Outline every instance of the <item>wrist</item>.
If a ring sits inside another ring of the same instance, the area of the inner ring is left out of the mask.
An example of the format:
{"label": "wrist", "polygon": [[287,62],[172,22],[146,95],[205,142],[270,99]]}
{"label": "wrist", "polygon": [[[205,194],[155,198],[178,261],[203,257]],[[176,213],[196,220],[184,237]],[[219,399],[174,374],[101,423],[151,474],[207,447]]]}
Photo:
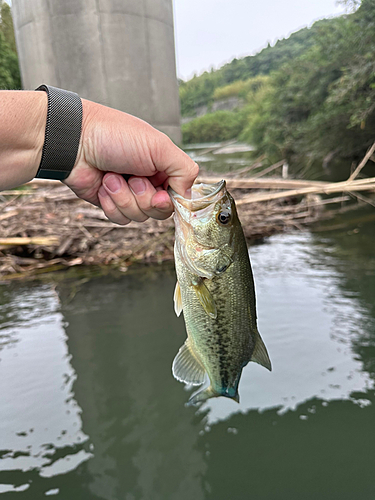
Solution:
{"label": "wrist", "polygon": [[82,103],[82,121],[81,136],[76,160],[73,170],[82,161],[92,167],[97,167],[94,143],[95,141],[95,123],[98,124],[97,116],[102,106],[94,102],[85,99],[81,99]]}
{"label": "wrist", "polygon": [[40,165],[36,175],[37,178],[59,180],[63,181],[69,176],[76,162],[81,137],[82,123],[82,102],[80,97],[76,93],[44,84],[35,89],[46,93],[48,97],[48,107],[44,142]]}
{"label": "wrist", "polygon": [[82,120],[81,135],[76,160],[72,170],[70,174],[63,182],[68,186],[81,198],[95,205],[99,205],[97,193],[100,187],[103,175],[96,166],[96,161],[97,153],[94,146],[94,142],[97,142],[95,138],[95,129],[98,121],[96,117],[99,109],[103,106],[81,98],[82,106]]}
{"label": "wrist", "polygon": [[41,158],[44,141],[45,128],[47,111],[47,99],[45,95],[31,91],[0,91],[1,104],[0,109],[0,162],[3,167],[0,171],[0,189],[11,188],[29,181],[34,177],[38,169]]}
{"label": "wrist", "polygon": [[33,108],[35,115],[35,129],[31,135],[30,140],[33,145],[30,157],[30,163],[29,167],[31,176],[29,180],[32,180],[36,175],[41,161],[44,143],[45,141],[45,134],[47,114],[48,102],[46,94],[43,92],[38,92],[32,91],[32,99],[35,103]]}

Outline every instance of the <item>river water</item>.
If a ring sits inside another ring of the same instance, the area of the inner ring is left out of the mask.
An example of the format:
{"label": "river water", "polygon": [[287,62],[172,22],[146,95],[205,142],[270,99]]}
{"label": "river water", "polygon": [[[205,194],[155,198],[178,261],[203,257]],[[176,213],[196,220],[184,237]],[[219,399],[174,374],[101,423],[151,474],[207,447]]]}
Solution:
{"label": "river water", "polygon": [[0,493],[4,499],[39,499],[45,496],[84,500],[177,500],[282,499],[373,500],[375,496],[375,242],[373,211],[352,215],[350,220],[337,220],[318,231],[274,236],[250,249],[257,294],[259,325],[273,364],[273,373],[251,362],[244,370],[240,385],[241,404],[222,398],[209,401],[199,409],[184,406],[190,392],[171,376],[171,363],[185,337],[184,319],[175,317],[172,301],[175,278],[173,265],[132,268],[125,274],[32,283],[0,285]]}

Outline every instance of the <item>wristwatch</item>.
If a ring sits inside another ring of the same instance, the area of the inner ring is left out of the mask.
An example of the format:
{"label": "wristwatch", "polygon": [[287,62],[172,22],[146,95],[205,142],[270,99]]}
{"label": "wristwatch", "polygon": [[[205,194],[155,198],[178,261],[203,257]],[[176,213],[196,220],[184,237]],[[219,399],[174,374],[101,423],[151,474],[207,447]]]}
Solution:
{"label": "wristwatch", "polygon": [[45,138],[40,165],[36,177],[38,178],[62,180],[66,179],[71,172],[75,163],[78,151],[81,136],[82,122],[82,102],[80,97],[76,93],[46,85],[41,85],[35,90],[47,92],[48,98],[48,105]]}

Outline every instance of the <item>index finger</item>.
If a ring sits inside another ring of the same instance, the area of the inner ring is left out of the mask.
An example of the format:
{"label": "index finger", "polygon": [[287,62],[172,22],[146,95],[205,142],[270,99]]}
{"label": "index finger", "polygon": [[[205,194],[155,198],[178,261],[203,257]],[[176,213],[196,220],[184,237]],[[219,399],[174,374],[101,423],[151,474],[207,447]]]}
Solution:
{"label": "index finger", "polygon": [[153,157],[154,164],[159,172],[164,172],[168,177],[168,182],[172,189],[182,196],[185,196],[187,190],[189,190],[192,186],[199,173],[199,166],[185,153],[172,142],[169,138],[165,137],[165,141],[162,146],[163,147],[158,148],[157,154]]}

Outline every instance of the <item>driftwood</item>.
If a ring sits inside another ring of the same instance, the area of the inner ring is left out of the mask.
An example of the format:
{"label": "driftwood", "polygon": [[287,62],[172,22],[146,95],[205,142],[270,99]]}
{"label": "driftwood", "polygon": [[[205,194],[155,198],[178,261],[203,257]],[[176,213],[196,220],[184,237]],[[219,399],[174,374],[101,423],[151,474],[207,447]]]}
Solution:
{"label": "driftwood", "polygon": [[295,179],[283,179],[279,177],[274,178],[270,177],[253,179],[253,177],[237,179],[223,174],[220,176],[215,175],[209,176],[207,175],[203,176],[199,176],[198,181],[205,183],[220,182],[224,177],[226,180],[226,184],[229,190],[236,189],[253,189],[258,190],[269,189],[276,190],[297,189],[315,186],[322,186],[327,184],[321,181],[311,181]]}
{"label": "driftwood", "polygon": [[59,243],[59,237],[20,237],[0,238],[0,246],[11,246],[34,245],[49,246],[53,246]]}
{"label": "driftwood", "polygon": [[252,194],[239,200],[238,204],[245,204],[276,200],[279,199],[312,194],[331,194],[341,192],[368,191],[375,191],[375,178],[371,178],[333,183],[325,183],[318,185],[289,190],[279,193],[262,193]]}
{"label": "driftwood", "polygon": [[[49,271],[80,265],[113,266],[124,272],[134,262],[161,262],[173,258],[174,227],[172,218],[164,221],[149,220],[142,224],[132,223],[127,226],[119,226],[108,221],[102,211],[77,198],[65,185],[51,181],[34,181],[19,189],[0,192],[0,279],[4,280],[36,275]],[[228,187],[235,199],[246,237],[250,240],[263,238],[277,232],[304,228],[318,221],[334,217],[338,213],[351,210],[363,202],[375,204],[372,198],[359,193],[375,191],[375,178],[357,179],[359,173],[375,151],[375,143],[347,181],[336,183],[267,177],[239,177],[254,170],[251,166],[241,170],[237,178],[233,172],[219,176],[204,174],[199,177],[199,181],[209,183],[226,178]],[[283,161],[262,170],[261,176],[282,166]],[[259,158],[255,164],[258,169],[263,158]],[[353,203],[353,194],[357,199],[357,203]],[[329,197],[338,192],[339,196]]]}

